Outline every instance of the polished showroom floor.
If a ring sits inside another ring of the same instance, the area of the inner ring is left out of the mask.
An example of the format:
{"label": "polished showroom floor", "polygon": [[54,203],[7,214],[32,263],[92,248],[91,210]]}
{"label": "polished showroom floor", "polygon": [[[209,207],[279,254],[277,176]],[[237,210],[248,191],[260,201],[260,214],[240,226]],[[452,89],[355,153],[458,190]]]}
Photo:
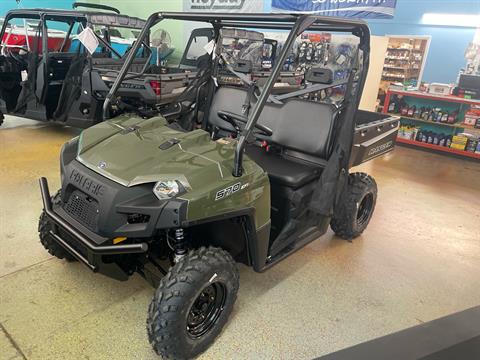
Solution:
{"label": "polished showroom floor", "polygon": [[[203,355],[201,359],[308,359],[477,305],[480,298],[480,164],[398,146],[395,152],[358,168],[374,176],[379,186],[379,195],[376,212],[366,232],[352,243],[340,240],[331,231],[262,275],[242,266],[240,293],[230,322],[212,348]],[[67,263],[49,256],[37,240],[37,223],[42,204],[37,183],[38,176],[47,176],[52,190],[59,187],[58,153],[62,143],[79,132],[73,129],[10,118],[0,129],[0,359],[157,359],[147,341],[145,328],[146,310],[154,290],[138,276],[122,283],[91,273],[79,263]]]}

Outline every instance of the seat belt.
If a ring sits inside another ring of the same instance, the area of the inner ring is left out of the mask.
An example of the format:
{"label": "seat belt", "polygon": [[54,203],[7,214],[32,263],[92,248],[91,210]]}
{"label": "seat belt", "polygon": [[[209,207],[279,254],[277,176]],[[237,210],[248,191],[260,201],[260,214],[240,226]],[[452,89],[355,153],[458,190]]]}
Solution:
{"label": "seat belt", "polygon": [[318,84],[312,85],[303,89],[280,95],[275,95],[275,99],[279,101],[294,97],[301,96],[309,93],[314,92],[320,91],[339,86],[344,85],[348,83],[348,79],[343,79],[341,80],[337,80],[330,84]]}
{"label": "seat belt", "polygon": [[258,87],[255,82],[251,82],[248,89],[244,104],[242,106],[242,115],[247,118],[248,118],[249,112],[251,108],[251,102],[256,90]]}

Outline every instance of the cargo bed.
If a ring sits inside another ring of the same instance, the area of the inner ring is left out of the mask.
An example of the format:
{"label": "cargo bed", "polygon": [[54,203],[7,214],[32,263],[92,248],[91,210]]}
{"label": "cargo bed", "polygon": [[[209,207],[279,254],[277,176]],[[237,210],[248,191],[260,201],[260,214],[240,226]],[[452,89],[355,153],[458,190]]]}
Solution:
{"label": "cargo bed", "polygon": [[400,123],[400,118],[380,113],[360,110],[358,110],[356,117],[356,125],[352,151],[350,159],[350,167],[359,165],[362,163],[389,152],[393,150]]}

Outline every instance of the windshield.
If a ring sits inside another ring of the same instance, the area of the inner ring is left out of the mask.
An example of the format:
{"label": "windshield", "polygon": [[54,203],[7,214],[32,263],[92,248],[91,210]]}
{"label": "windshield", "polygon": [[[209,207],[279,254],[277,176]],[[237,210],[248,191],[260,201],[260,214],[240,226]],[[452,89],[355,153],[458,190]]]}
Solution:
{"label": "windshield", "polygon": [[[225,27],[220,30],[219,38],[215,41],[213,28],[210,23],[167,19],[158,23],[150,29],[150,46],[152,56],[146,73],[160,83],[167,84],[164,76],[168,74],[195,73],[215,57],[213,51],[215,45],[219,54],[217,83],[221,85],[248,87],[248,81],[256,81],[260,89],[265,84],[276,61],[285,44],[289,31],[255,28]],[[359,39],[355,35],[339,32],[308,31],[297,36],[285,60],[281,66],[281,73],[274,86],[274,94],[281,94],[296,91],[308,85],[305,75],[310,68],[325,68],[332,72],[332,81],[347,80],[357,54]],[[336,86],[296,96],[305,100],[320,101],[339,105],[344,99],[346,87],[344,82]],[[169,89],[158,90],[159,96],[158,103],[165,104],[166,91],[179,92],[185,90],[185,84],[177,89]],[[138,66],[129,68],[130,77],[136,73],[141,76]]]}
{"label": "windshield", "polygon": [[[120,72],[125,72],[111,88],[128,88],[130,80],[146,75],[151,80],[147,85],[157,97],[157,104],[164,106],[175,100],[178,95],[196,86],[195,78],[208,67],[215,75],[216,86],[232,86],[249,88],[253,81],[261,91],[265,87],[276,68],[279,72],[271,88],[268,102],[280,99],[298,98],[309,101],[323,102],[340,106],[346,98],[347,85],[353,68],[361,65],[363,52],[359,50],[360,37],[351,33],[356,24],[350,27],[342,23],[328,31],[323,30],[329,26],[321,25],[318,30],[309,29],[293,37],[288,51],[284,55],[280,63],[279,59],[286,45],[291,29],[282,29],[274,23],[273,29],[268,27],[262,28],[259,23],[244,21],[245,25],[221,26],[215,31],[212,27],[209,17],[202,18],[194,15],[195,21],[171,18],[160,20],[150,27],[149,43],[153,54],[150,66],[143,67],[144,72],[139,72],[139,67],[132,62],[124,66]],[[192,74],[181,79],[177,77],[166,77],[166,75]],[[321,72],[324,77],[312,76]],[[260,19],[264,24],[269,22],[264,19]]]}
{"label": "windshield", "polygon": [[[115,26],[106,26],[93,24],[92,29],[97,36],[109,44],[114,51],[109,51],[109,48],[101,44],[100,43],[95,52],[98,53],[108,53],[108,57],[116,58],[123,57],[128,50],[129,50],[140,34],[140,30],[130,28]],[[137,57],[143,57],[147,55],[143,44],[137,52]]]}

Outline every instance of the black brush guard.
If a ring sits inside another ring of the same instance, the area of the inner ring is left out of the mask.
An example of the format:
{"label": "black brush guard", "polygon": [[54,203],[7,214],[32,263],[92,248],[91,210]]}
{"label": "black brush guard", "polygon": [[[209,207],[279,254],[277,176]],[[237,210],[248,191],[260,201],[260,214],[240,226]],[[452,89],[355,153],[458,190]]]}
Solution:
{"label": "black brush guard", "polygon": [[[148,245],[145,243],[118,245],[112,245],[98,246],[93,244],[87,237],[61,217],[53,210],[52,202],[46,178],[42,177],[39,182],[43,203],[44,210],[48,218],[55,226],[55,230],[50,230],[50,236],[67,251],[79,261],[85,265],[94,272],[99,272],[119,280],[126,280],[129,276],[119,266],[114,263],[103,263],[102,255],[119,255],[144,253],[148,251]],[[63,238],[60,233],[58,227],[69,235],[70,242]],[[75,247],[70,244],[73,241],[77,245]],[[78,245],[83,251],[77,250]]]}

